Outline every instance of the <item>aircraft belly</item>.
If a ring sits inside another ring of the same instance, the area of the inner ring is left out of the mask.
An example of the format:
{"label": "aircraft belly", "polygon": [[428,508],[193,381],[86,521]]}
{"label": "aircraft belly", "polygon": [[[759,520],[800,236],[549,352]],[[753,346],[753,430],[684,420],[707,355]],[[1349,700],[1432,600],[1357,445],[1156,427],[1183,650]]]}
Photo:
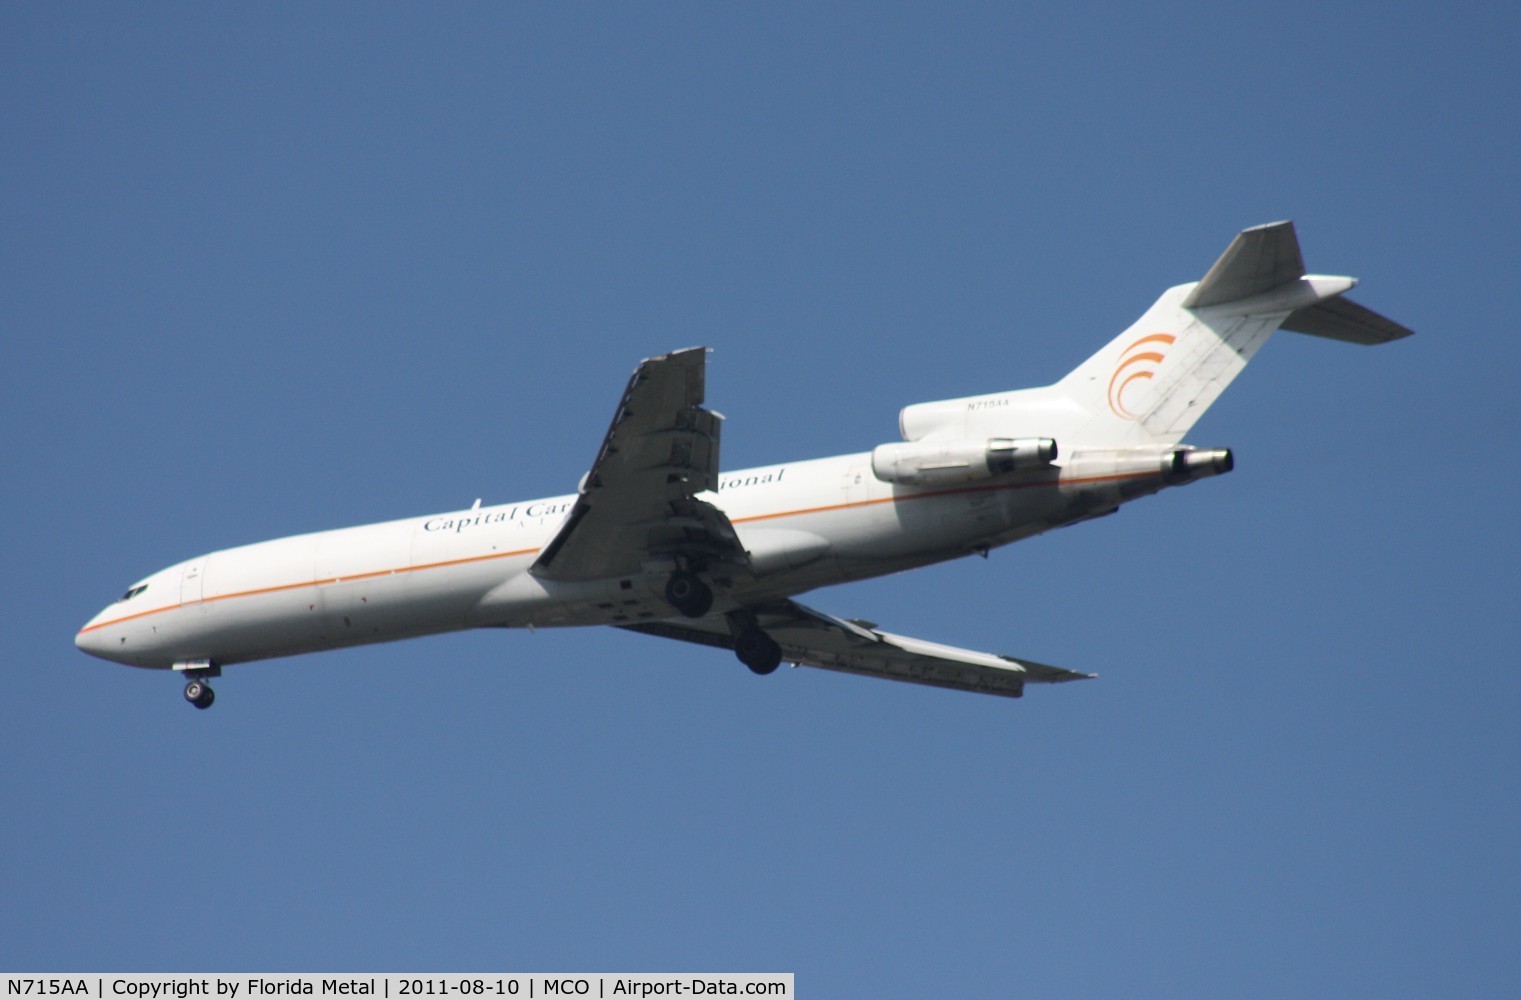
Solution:
{"label": "aircraft belly", "polygon": [[218,664],[226,664],[324,648],[320,638],[324,630],[320,600],[311,585],[291,590],[245,595],[208,605],[195,630],[186,636],[187,655],[176,659],[209,659]]}
{"label": "aircraft belly", "polygon": [[467,612],[470,627],[555,627],[579,625],[623,624],[673,617],[674,610],[663,596],[670,568],[656,564],[634,574],[587,581],[567,581],[543,578],[523,570],[487,590]]}
{"label": "aircraft belly", "polygon": [[869,499],[843,507],[807,511],[768,523],[802,537],[828,538],[828,551],[811,562],[765,574],[733,593],[739,602],[753,602],[800,593],[820,587],[892,573],[965,555],[987,545],[998,544],[998,537],[1019,529],[1030,535],[1044,529],[1056,498],[1054,489],[1034,491],[1004,490],[957,491],[939,495],[911,493],[895,497],[884,483]]}
{"label": "aircraft belly", "polygon": [[870,509],[874,519],[853,543],[836,546],[843,558],[854,562],[862,558],[895,560],[905,557],[934,556],[952,558],[972,550],[1009,527],[1012,516],[1020,510],[1011,504],[1011,491],[969,490],[936,495],[910,494]]}
{"label": "aircraft belly", "polygon": [[[209,608],[202,624],[206,643],[197,657],[227,664],[467,628],[466,615],[480,589],[460,580],[461,588],[413,588],[403,575],[388,580],[340,582],[283,593],[250,595]],[[194,646],[197,638],[193,632],[184,639],[187,646]]]}
{"label": "aircraft belly", "polygon": [[[206,598],[143,620],[141,644],[151,652],[155,667],[186,660],[207,659],[221,665],[466,628],[471,607],[503,577],[503,561],[492,558],[462,565],[410,567],[386,540],[356,530],[334,547],[331,537],[302,539],[304,545],[217,553],[211,559]],[[338,557],[339,548],[366,541],[377,542],[366,561]]]}
{"label": "aircraft belly", "polygon": [[483,584],[464,579],[453,581],[453,586],[420,586],[424,581],[408,579],[411,574],[396,574],[377,578],[335,582],[318,586],[316,594],[319,605],[321,629],[316,642],[323,647],[338,647],[464,628],[468,609]]}

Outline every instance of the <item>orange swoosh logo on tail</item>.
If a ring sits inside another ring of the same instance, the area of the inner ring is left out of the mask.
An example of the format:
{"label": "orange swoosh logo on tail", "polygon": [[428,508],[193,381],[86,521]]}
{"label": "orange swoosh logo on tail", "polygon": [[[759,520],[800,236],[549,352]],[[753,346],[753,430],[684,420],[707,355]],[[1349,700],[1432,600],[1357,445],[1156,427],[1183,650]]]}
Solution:
{"label": "orange swoosh logo on tail", "polygon": [[[1127,389],[1135,383],[1150,381],[1165,359],[1167,351],[1176,341],[1174,334],[1156,333],[1139,338],[1124,349],[1108,384],[1107,398],[1110,409],[1120,418],[1133,421],[1141,418],[1126,407],[1125,398]],[[1147,345],[1158,345],[1149,349]]]}

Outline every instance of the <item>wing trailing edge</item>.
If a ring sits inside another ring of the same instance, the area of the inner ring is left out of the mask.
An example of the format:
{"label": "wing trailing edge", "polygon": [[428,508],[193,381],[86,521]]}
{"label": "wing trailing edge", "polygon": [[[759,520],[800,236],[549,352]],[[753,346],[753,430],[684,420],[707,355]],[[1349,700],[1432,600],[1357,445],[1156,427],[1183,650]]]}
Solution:
{"label": "wing trailing edge", "polygon": [[[765,632],[782,647],[784,661],[811,667],[958,690],[1016,698],[1022,696],[1025,683],[1055,683],[1084,679],[1094,676],[1025,659],[980,652],[889,633],[869,623],[836,618],[788,600],[750,609]],[[735,638],[725,617],[716,615],[692,621],[673,620],[617,626],[631,631],[732,650]]]}

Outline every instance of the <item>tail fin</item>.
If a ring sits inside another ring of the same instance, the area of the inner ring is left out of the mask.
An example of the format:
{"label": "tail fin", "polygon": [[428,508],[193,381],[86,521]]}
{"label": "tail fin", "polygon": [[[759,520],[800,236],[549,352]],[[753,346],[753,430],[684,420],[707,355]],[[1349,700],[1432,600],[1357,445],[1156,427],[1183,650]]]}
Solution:
{"label": "tail fin", "polygon": [[1073,448],[1117,448],[1177,444],[1278,328],[1364,344],[1378,344],[1410,335],[1412,331],[1341,296],[1357,283],[1353,278],[1306,274],[1293,224],[1285,221],[1242,230],[1201,281],[1169,288],[1138,321],[1053,386],[910,406],[899,417],[906,440],[930,437],[1031,436],[1052,437],[1068,455]]}

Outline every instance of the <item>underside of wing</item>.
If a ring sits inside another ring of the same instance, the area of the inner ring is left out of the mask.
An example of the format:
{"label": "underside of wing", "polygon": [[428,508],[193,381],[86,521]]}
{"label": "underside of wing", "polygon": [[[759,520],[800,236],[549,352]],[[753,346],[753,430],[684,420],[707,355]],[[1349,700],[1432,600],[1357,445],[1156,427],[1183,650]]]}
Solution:
{"label": "underside of wing", "polygon": [[[869,623],[839,619],[788,600],[752,608],[758,626],[781,646],[784,661],[807,666],[947,688],[1019,698],[1026,683],[1053,683],[1090,678],[1094,676],[1019,658],[979,652],[888,633]],[[619,627],[648,634],[734,650],[735,639],[728,621],[721,615],[690,621],[651,622]]]}
{"label": "underside of wing", "polygon": [[717,487],[721,416],[703,408],[706,348],[690,348],[643,361],[631,377],[595,460],[582,485],[576,503],[558,533],[544,549],[530,571],[539,577],[556,580],[593,580],[634,573],[651,560],[678,557],[689,563],[717,559],[742,560],[745,553],[724,513],[694,495]]}

